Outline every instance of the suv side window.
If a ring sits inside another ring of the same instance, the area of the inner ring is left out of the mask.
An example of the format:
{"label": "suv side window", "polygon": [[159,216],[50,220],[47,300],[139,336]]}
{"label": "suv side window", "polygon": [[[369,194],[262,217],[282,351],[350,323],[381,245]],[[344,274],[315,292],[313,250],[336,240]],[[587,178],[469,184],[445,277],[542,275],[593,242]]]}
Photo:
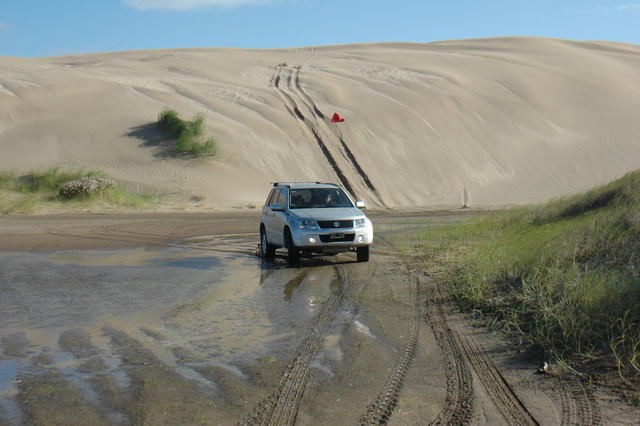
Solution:
{"label": "suv side window", "polygon": [[269,195],[266,200],[265,205],[266,206],[270,206],[272,203],[273,198],[274,200],[274,195],[278,189],[275,189],[275,188],[270,191]]}
{"label": "suv side window", "polygon": [[280,204],[284,207],[286,207],[287,204],[286,203],[285,191],[284,189],[280,189],[278,193],[277,198],[275,198],[274,202]]}

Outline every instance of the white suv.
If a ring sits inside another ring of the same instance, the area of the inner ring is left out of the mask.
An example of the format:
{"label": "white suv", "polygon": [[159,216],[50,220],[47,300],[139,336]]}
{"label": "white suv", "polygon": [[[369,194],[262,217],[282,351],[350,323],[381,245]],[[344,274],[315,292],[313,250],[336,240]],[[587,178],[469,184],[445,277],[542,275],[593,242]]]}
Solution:
{"label": "white suv", "polygon": [[339,185],[327,183],[314,182],[312,183],[273,183],[273,187],[262,210],[262,216],[260,225],[261,245],[261,253],[266,258],[274,257],[277,247],[287,247],[287,260],[291,265],[299,262],[300,252],[306,252],[332,254],[356,250],[358,263],[369,261],[369,246],[373,240],[373,227],[371,221],[363,214],[364,203],[359,201],[354,204]]}

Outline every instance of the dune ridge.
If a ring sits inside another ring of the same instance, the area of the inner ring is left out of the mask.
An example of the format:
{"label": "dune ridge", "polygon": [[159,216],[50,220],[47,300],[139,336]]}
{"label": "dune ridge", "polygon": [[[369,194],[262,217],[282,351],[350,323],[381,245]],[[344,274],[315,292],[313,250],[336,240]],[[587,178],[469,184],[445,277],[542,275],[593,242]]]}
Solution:
{"label": "dune ridge", "polygon": [[[429,43],[377,43],[266,50],[220,48],[131,51],[38,58],[0,57],[0,169],[21,172],[58,165],[101,169],[133,188],[152,188],[171,193],[202,195],[215,207],[262,203],[272,180],[321,180],[338,182],[371,207],[489,207],[534,203],[589,189],[640,167],[640,46],[611,42],[582,42],[530,37],[506,37]],[[155,126],[158,112],[171,108],[185,117],[203,114],[210,135],[219,141],[221,154],[213,160],[196,161],[163,157],[162,137]],[[346,120],[340,124],[330,122],[335,111]]]}

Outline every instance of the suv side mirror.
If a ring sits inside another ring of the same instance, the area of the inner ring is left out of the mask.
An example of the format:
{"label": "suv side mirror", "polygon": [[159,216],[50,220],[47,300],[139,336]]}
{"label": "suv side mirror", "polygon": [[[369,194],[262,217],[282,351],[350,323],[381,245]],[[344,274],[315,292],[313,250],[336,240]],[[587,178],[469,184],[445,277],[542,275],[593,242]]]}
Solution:
{"label": "suv side mirror", "polygon": [[270,206],[270,207],[272,211],[284,211],[284,208],[282,204],[278,203],[275,203]]}
{"label": "suv side mirror", "polygon": [[365,207],[365,203],[362,201],[356,201],[355,206],[356,204],[356,208],[360,209],[364,209]]}

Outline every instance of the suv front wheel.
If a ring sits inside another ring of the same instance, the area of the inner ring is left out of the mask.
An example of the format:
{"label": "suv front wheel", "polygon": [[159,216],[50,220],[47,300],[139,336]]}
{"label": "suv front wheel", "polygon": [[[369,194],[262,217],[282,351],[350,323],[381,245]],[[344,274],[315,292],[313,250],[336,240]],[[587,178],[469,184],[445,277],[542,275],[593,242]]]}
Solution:
{"label": "suv front wheel", "polygon": [[357,261],[360,262],[368,262],[369,260],[369,246],[366,246],[362,247],[358,247],[357,250]]}
{"label": "suv front wheel", "polygon": [[271,258],[275,257],[276,247],[276,246],[269,243],[268,242],[266,232],[263,226],[260,231],[261,235],[261,253],[264,258]]}
{"label": "suv front wheel", "polygon": [[300,250],[294,245],[291,234],[290,230],[287,228],[285,231],[285,242],[287,250],[287,260],[290,265],[294,265],[299,263],[300,259]]}

